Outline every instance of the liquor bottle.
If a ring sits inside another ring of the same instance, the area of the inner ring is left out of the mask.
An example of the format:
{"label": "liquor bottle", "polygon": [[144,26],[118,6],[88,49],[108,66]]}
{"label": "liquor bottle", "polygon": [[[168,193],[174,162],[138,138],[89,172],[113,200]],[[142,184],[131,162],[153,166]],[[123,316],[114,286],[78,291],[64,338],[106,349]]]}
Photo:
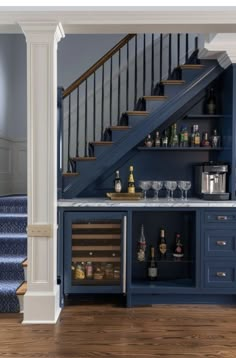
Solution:
{"label": "liquor bottle", "polygon": [[201,143],[200,135],[198,127],[198,125],[194,125],[193,128],[193,130],[191,138],[191,146],[198,147],[200,147],[200,141]]}
{"label": "liquor bottle", "polygon": [[160,147],[161,145],[161,143],[159,131],[156,131],[155,143],[155,147]]}
{"label": "liquor bottle", "polygon": [[152,147],[153,145],[153,140],[150,134],[148,134],[148,136],[146,138],[144,143],[146,147]]}
{"label": "liquor bottle", "polygon": [[168,134],[167,130],[165,130],[162,138],[162,147],[168,147]]}
{"label": "liquor bottle", "polygon": [[165,235],[165,231],[164,229],[160,229],[160,233],[159,246],[159,253],[161,258],[165,258],[166,257],[167,249],[167,245]]}
{"label": "liquor bottle", "polygon": [[215,89],[211,88],[210,89],[207,101],[207,114],[215,114],[216,112],[216,101],[215,97],[214,90]]}
{"label": "liquor bottle", "polygon": [[148,264],[148,279],[152,281],[157,279],[158,274],[158,270],[157,263],[155,256],[155,248],[152,246],[151,245],[150,252],[150,258]]}
{"label": "liquor bottle", "polygon": [[181,241],[181,235],[178,233],[176,233],[176,241],[175,248],[173,254],[174,257],[180,258],[184,256],[184,252],[183,245]]}
{"label": "liquor bottle", "polygon": [[146,239],[144,233],[144,227],[142,223],[141,229],[141,233],[138,241],[137,256],[137,260],[141,262],[145,261],[146,257]]}
{"label": "liquor bottle", "polygon": [[181,129],[180,136],[180,144],[179,142],[180,147],[188,147],[189,145],[189,136],[188,131],[186,127],[182,127]]}
{"label": "liquor bottle", "polygon": [[135,184],[133,172],[133,166],[130,166],[129,168],[130,174],[129,172],[128,185],[128,193],[135,193]]}
{"label": "liquor bottle", "polygon": [[208,132],[204,132],[202,137],[201,146],[204,147],[210,147],[210,142],[208,138]]}
{"label": "liquor bottle", "polygon": [[169,146],[172,147],[177,147],[179,145],[178,141],[178,137],[176,129],[177,127],[175,122],[171,127],[171,134],[169,142]]}
{"label": "liquor bottle", "polygon": [[116,193],[120,193],[122,189],[122,184],[119,173],[119,169],[118,171],[117,169],[115,178],[114,183],[114,189]]}
{"label": "liquor bottle", "polygon": [[194,148],[195,139],[196,125],[193,125],[192,130],[190,143],[192,148],[193,146]]}
{"label": "liquor bottle", "polygon": [[213,131],[213,135],[211,137],[211,146],[215,148],[220,146],[220,137],[217,133],[217,131],[215,128]]}

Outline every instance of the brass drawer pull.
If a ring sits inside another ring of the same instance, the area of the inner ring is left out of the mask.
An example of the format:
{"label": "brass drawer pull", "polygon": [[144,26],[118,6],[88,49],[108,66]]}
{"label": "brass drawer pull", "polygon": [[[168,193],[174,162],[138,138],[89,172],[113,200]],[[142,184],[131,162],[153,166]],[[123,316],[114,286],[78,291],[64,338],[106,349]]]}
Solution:
{"label": "brass drawer pull", "polygon": [[220,240],[215,243],[219,246],[226,246],[227,244],[227,242],[226,241],[222,241]]}
{"label": "brass drawer pull", "polygon": [[217,277],[226,277],[226,272],[218,272],[216,273]]}
{"label": "brass drawer pull", "polygon": [[217,220],[220,221],[227,221],[228,220],[228,216],[219,215],[218,217],[217,215]]}

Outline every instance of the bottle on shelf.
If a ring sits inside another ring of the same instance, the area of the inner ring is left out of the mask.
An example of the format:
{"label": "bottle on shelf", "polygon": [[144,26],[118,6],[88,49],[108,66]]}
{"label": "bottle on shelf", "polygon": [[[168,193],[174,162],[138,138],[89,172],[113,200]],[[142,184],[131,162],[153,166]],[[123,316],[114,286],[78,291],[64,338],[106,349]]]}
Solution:
{"label": "bottle on shelf", "polygon": [[164,147],[168,147],[168,133],[166,129],[163,134],[161,142],[163,148]]}
{"label": "bottle on shelf", "polygon": [[145,139],[144,143],[146,147],[152,147],[153,145],[153,140],[150,134],[148,134],[148,135]]}
{"label": "bottle on shelf", "polygon": [[210,142],[208,138],[208,132],[204,132],[202,136],[201,146],[204,147],[210,147]]}
{"label": "bottle on shelf", "polygon": [[194,125],[193,125],[191,137],[191,146],[194,147],[200,147],[200,142],[201,142],[200,138],[200,134],[198,125],[196,124]]}
{"label": "bottle on shelf", "polygon": [[217,133],[217,130],[215,129],[214,128],[213,133],[211,137],[211,146],[214,148],[220,147],[220,142],[221,138],[220,137]]}
{"label": "bottle on shelf", "polygon": [[73,261],[72,260],[71,267],[72,278],[74,278],[75,274],[75,265]]}
{"label": "bottle on shelf", "polygon": [[216,113],[216,100],[214,90],[214,88],[210,88],[207,101],[207,114],[210,114],[211,115]]}
{"label": "bottle on shelf", "polygon": [[146,240],[144,232],[144,226],[142,223],[140,236],[138,241],[137,256],[137,260],[141,262],[145,261],[146,257]]}
{"label": "bottle on shelf", "polygon": [[87,279],[93,279],[93,267],[92,262],[88,261],[86,264],[85,268],[86,278]]}
{"label": "bottle on shelf", "polygon": [[152,246],[151,245],[150,252],[150,257],[148,263],[148,279],[152,281],[157,279],[158,273],[157,261],[155,255],[155,248]]}
{"label": "bottle on shelf", "polygon": [[166,258],[167,250],[167,245],[165,235],[165,231],[163,228],[161,229],[160,230],[159,247],[159,252],[160,258]]}
{"label": "bottle on shelf", "polygon": [[85,267],[84,262],[80,262],[82,263],[77,262],[76,264],[75,271],[75,279],[81,280],[85,279]]}
{"label": "bottle on shelf", "polygon": [[133,172],[133,166],[130,166],[129,169],[128,185],[128,193],[132,193],[131,194],[135,193],[135,184]]}
{"label": "bottle on shelf", "polygon": [[175,122],[171,127],[171,134],[169,142],[169,146],[172,147],[178,147],[179,144],[177,132],[177,126]]}
{"label": "bottle on shelf", "polygon": [[161,145],[161,141],[159,131],[156,131],[155,141],[154,145],[155,143],[155,147],[160,147]]}
{"label": "bottle on shelf", "polygon": [[115,173],[114,187],[114,191],[117,193],[120,193],[122,190],[122,184],[121,179],[119,174],[119,170],[118,169]]}
{"label": "bottle on shelf", "polygon": [[174,257],[179,258],[183,257],[184,255],[184,250],[183,245],[181,241],[181,235],[178,233],[176,233],[176,239],[175,248],[173,254]]}
{"label": "bottle on shelf", "polygon": [[186,127],[182,127],[180,133],[180,139],[179,143],[180,147],[188,147],[189,145],[189,136],[188,131]]}

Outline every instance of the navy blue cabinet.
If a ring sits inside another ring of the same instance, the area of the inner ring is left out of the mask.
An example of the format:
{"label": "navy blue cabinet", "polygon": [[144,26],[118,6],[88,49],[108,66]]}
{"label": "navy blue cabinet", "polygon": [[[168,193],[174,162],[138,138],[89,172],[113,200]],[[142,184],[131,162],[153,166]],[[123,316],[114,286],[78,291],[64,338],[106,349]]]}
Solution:
{"label": "navy blue cabinet", "polygon": [[125,213],[115,212],[65,212],[64,217],[64,294],[83,293],[126,293],[126,243],[127,219]]}

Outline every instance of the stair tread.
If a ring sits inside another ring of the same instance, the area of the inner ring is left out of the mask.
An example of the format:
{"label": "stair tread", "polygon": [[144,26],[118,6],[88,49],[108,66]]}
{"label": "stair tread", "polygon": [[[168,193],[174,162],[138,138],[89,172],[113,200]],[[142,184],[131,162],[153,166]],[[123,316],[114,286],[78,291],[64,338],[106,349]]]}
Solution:
{"label": "stair tread", "polygon": [[145,111],[127,111],[126,114],[131,115],[141,116],[145,116],[149,115],[149,112]]}
{"label": "stair tread", "polygon": [[27,213],[0,213],[0,218],[27,218],[28,214],[27,216]]}
{"label": "stair tread", "polygon": [[22,280],[12,280],[10,281],[0,280],[0,294],[4,293],[3,292],[3,288],[4,288],[4,292],[15,292],[18,287],[22,284]]}
{"label": "stair tread", "polygon": [[76,157],[72,158],[74,161],[91,161],[96,160],[96,157]]}
{"label": "stair tread", "polygon": [[76,172],[77,173],[73,172],[70,172],[72,173],[64,173],[61,175],[66,176],[77,176],[80,174]]}
{"label": "stair tread", "polygon": [[111,141],[95,141],[93,142],[89,142],[90,144],[95,145],[111,145],[114,143]]}
{"label": "stair tread", "polygon": [[205,65],[199,64],[182,64],[184,65],[180,65],[179,68],[182,69],[202,69],[206,67]]}
{"label": "stair tread", "polygon": [[165,100],[169,97],[167,96],[144,96],[142,97],[146,100],[157,100],[155,101],[161,100]]}
{"label": "stair tread", "polygon": [[131,126],[113,126],[109,127],[111,130],[126,130],[132,128]]}
{"label": "stair tread", "polygon": [[24,267],[28,267],[28,259],[26,258],[22,263],[23,268]]}
{"label": "stair tread", "polygon": [[171,84],[176,85],[174,84],[178,85],[181,85],[185,83],[185,81],[183,80],[165,80],[160,82],[162,83],[160,84],[164,84],[169,85]]}
{"label": "stair tread", "polygon": [[0,255],[0,263],[7,263],[20,264],[25,260],[26,256],[27,255],[11,255],[7,254],[5,255]]}
{"label": "stair tread", "polygon": [[22,239],[20,238],[24,239],[27,238],[27,234],[25,233],[1,233],[0,235],[0,239],[2,238],[17,239]]}
{"label": "stair tread", "polygon": [[26,293],[27,289],[27,282],[23,282],[17,289],[16,291],[16,295],[24,295]]}

